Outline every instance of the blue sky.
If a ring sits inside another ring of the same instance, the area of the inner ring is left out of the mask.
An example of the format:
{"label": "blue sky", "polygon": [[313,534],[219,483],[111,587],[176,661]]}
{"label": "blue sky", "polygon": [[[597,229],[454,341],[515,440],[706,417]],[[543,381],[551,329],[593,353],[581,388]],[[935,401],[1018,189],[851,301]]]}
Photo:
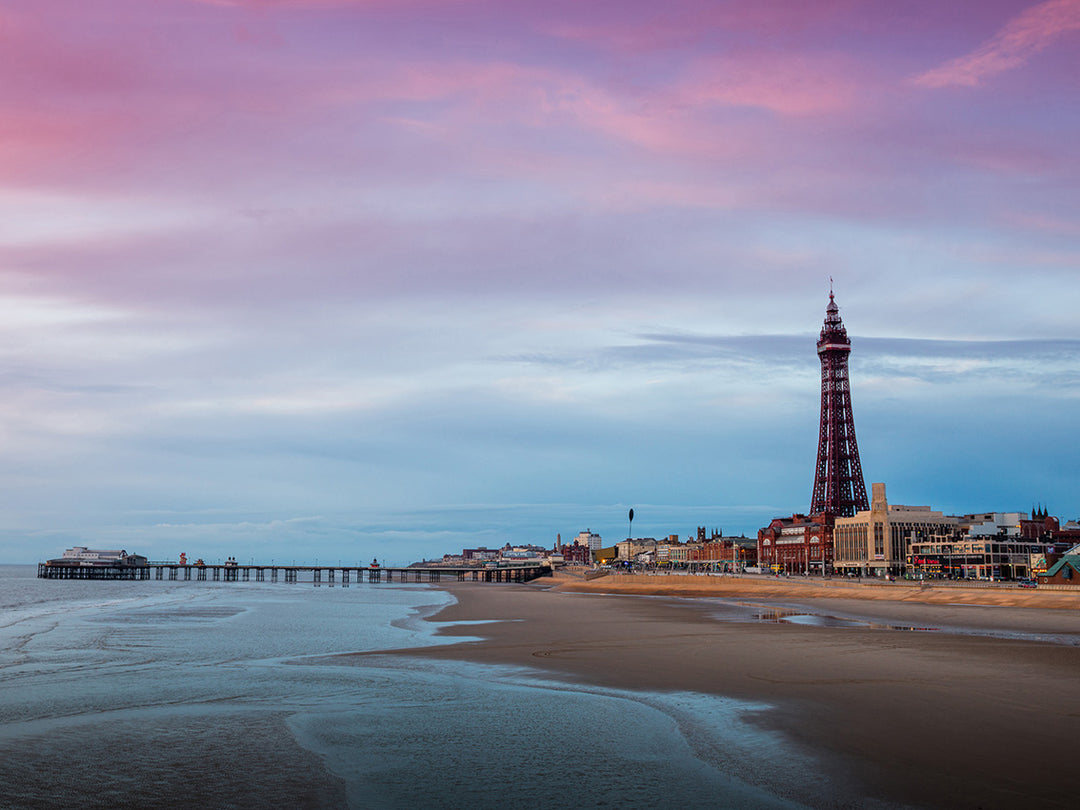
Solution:
{"label": "blue sky", "polygon": [[853,347],[850,378],[866,483],[885,481],[891,500],[958,513],[1046,506],[1064,519],[1080,517],[1075,406],[1080,386],[1080,205],[1078,197],[1080,2],[697,2],[600,4],[413,0],[76,2],[13,0],[0,13],[0,315],[1,561],[34,563],[76,543],[175,558],[409,562],[470,546],[552,542],[589,528],[611,541],[624,537],[631,505],[636,536],[690,535],[698,525],[752,535],[772,517],[808,509],[817,439],[819,368],[814,347],[832,279]]}

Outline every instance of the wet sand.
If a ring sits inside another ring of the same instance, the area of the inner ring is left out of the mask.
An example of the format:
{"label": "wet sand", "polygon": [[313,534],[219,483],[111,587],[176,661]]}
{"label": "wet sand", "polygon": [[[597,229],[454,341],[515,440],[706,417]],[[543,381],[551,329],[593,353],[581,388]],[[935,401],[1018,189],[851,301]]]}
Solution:
{"label": "wet sand", "polygon": [[[445,586],[459,600],[430,619],[436,622],[500,620],[490,624],[446,625],[440,632],[448,636],[484,636],[484,640],[408,651],[413,656],[539,668],[551,677],[621,689],[700,692],[766,703],[774,708],[754,715],[755,722],[780,732],[818,760],[836,789],[799,797],[816,806],[859,806],[858,798],[928,807],[1012,808],[1020,806],[1074,807],[1076,798],[1064,764],[1072,758],[1080,725],[1080,595],[877,586],[816,588],[806,584],[717,577],[610,577],[590,582],[563,577],[527,585],[454,584]],[[755,619],[763,605],[783,605],[797,613],[861,617],[879,626],[817,626]],[[740,775],[763,784],[783,763],[760,762]],[[718,620],[715,614],[735,611],[736,620]],[[1013,639],[976,634],[987,632],[1013,634]],[[1027,640],[1033,636],[1053,637],[1058,643]],[[933,627],[916,631],[880,627]]]}

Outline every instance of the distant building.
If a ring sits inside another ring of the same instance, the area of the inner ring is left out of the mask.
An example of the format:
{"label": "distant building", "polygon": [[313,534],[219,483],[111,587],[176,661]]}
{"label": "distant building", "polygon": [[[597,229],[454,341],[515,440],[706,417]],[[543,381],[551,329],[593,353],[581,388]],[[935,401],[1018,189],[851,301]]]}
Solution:
{"label": "distant building", "polygon": [[608,565],[614,563],[618,560],[618,548],[614,546],[602,548],[592,552],[593,562],[600,565]]}
{"label": "distant building", "polygon": [[1029,519],[1021,519],[1020,524],[1020,534],[1024,539],[1033,540],[1050,540],[1054,534],[1061,531],[1061,527],[1057,518],[1049,515],[1044,509],[1037,510],[1033,509]]}
{"label": "distant building", "polygon": [[996,580],[1026,578],[1036,570],[1044,556],[1045,545],[1037,541],[1026,540],[1018,535],[966,535],[962,530],[953,536],[924,537],[916,538],[910,545],[908,571],[914,576]]}
{"label": "distant building", "polygon": [[[1057,518],[1049,515],[1045,509],[1037,511],[1033,510],[1029,521],[1021,521],[1021,531],[1024,538],[1034,539],[1060,546],[1070,547],[1080,542],[1080,524],[1074,521],[1068,521],[1062,526]],[[1064,553],[1068,548],[1056,548],[1057,553]]]}
{"label": "distant building", "polygon": [[498,549],[489,549],[485,547],[481,547],[473,549],[463,549],[461,556],[464,562],[482,562],[499,560],[500,552]]}
{"label": "distant building", "polygon": [[656,550],[656,560],[659,565],[666,566],[670,564],[672,560],[672,549],[678,549],[682,545],[678,539],[678,535],[671,535],[667,541],[658,543]]}
{"label": "distant building", "polygon": [[500,554],[500,558],[504,560],[528,560],[542,558],[547,556],[549,552],[548,548],[533,544],[529,544],[513,546],[508,542],[501,550]]}
{"label": "distant building", "polygon": [[600,534],[592,533],[589,528],[584,531],[579,533],[574,540],[572,544],[586,547],[590,552],[594,552],[598,550],[602,547],[602,540]]}
{"label": "distant building", "polygon": [[769,525],[758,532],[757,553],[758,565],[774,571],[788,573],[804,573],[820,575],[831,572],[833,564],[833,527],[827,515],[812,517],[796,514],[789,518],[775,518]]}
{"label": "distant building", "polygon": [[542,553],[531,550],[511,550],[502,552],[501,559],[506,560],[528,560],[537,559],[546,554],[546,548]]}
{"label": "distant building", "polygon": [[1044,572],[1037,576],[1038,584],[1043,585],[1080,585],[1080,545],[1071,549]]}
{"label": "distant building", "polygon": [[1027,577],[1033,571],[1046,568],[1039,560],[1054,547],[1043,542],[1025,538],[1026,533],[1042,534],[1021,512],[976,513],[959,516],[947,516],[926,506],[904,506],[888,504],[884,484],[874,483],[870,510],[849,517],[837,518],[834,525],[834,564],[837,571],[872,576],[905,574],[921,578],[1013,579]]}
{"label": "distant building", "polygon": [[555,550],[555,554],[561,556],[566,564],[571,565],[592,565],[592,553],[589,548],[585,545],[575,543],[568,545],[563,545]]}
{"label": "distant building", "polygon": [[686,567],[685,565],[689,560],[694,548],[699,546],[699,544],[689,542],[684,544],[677,541],[673,542],[669,541],[666,543],[658,544],[657,551],[657,558],[658,562],[665,562],[670,564],[675,567]]}
{"label": "distant building", "polygon": [[756,565],[757,555],[755,542],[744,537],[723,537],[718,531],[714,531],[711,537],[706,537],[705,529],[699,528],[697,534],[698,542],[678,543],[676,535],[669,538],[669,542],[658,544],[656,556],[658,563],[691,570],[733,571]]}
{"label": "distant building", "polygon": [[873,483],[870,510],[857,512],[854,516],[836,518],[834,526],[834,566],[839,573],[851,572],[866,576],[899,575],[911,564],[909,545],[922,542],[937,546],[952,539],[957,531],[959,521],[927,506],[888,505],[884,483]]}
{"label": "distant building", "polygon": [[655,554],[657,542],[654,538],[640,538],[636,539],[627,539],[616,544],[620,561],[631,561],[640,556],[646,554]]}
{"label": "distant building", "polygon": [[993,513],[978,513],[960,516],[958,520],[959,528],[971,537],[981,537],[1000,536],[1017,537],[1021,536],[1021,523],[1024,513],[1016,512],[1003,513],[995,512]]}

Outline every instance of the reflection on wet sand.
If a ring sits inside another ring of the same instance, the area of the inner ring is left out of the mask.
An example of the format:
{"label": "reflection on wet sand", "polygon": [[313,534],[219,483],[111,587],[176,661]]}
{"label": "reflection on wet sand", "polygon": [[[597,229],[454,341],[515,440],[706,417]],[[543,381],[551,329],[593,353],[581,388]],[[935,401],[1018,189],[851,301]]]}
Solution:
{"label": "reflection on wet sand", "polygon": [[940,628],[885,624],[866,620],[849,619],[832,616],[812,613],[779,607],[770,607],[757,610],[753,615],[756,621],[771,623],[786,623],[820,627],[839,628],[859,628],[904,631],[936,631]]}

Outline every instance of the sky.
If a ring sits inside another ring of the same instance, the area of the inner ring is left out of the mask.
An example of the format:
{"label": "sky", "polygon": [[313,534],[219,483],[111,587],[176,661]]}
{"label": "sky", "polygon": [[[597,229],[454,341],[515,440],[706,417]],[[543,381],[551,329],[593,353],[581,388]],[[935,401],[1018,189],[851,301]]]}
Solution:
{"label": "sky", "polygon": [[34,563],[76,544],[169,558],[404,564],[469,547],[564,541],[589,528],[609,540],[692,534],[698,526],[752,536],[772,518],[809,509],[817,444],[820,372],[815,346],[832,285],[853,345],[849,373],[865,483],[885,482],[890,502],[930,506],[950,514],[1047,508],[1064,520],[1080,517],[1080,449],[1075,418],[1080,380],[1080,0],[616,0],[1,0],[0,26],[0,562]]}

